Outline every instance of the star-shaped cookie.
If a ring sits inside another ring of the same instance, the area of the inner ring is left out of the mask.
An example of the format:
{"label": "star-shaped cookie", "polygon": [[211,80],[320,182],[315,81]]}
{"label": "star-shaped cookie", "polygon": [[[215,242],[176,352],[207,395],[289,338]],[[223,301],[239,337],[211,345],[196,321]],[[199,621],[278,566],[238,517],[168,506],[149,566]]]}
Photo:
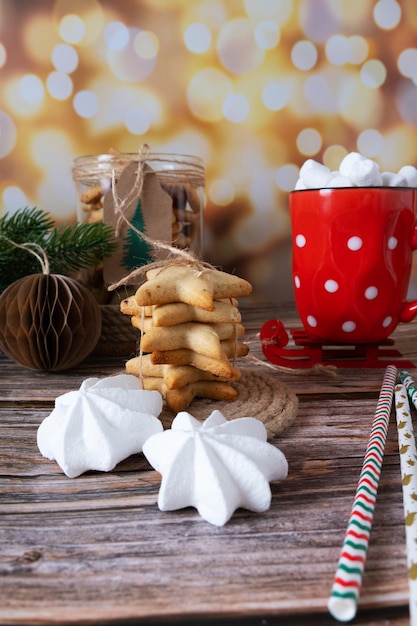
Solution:
{"label": "star-shaped cookie", "polygon": [[183,302],[210,311],[214,309],[213,300],[217,299],[242,297],[250,295],[252,287],[249,282],[237,276],[211,268],[200,270],[188,265],[178,265],[174,264],[160,269],[155,269],[147,271],[147,281],[139,287],[135,295],[137,303],[141,306],[145,306],[175,302]]}
{"label": "star-shaped cookie", "polygon": [[159,391],[164,398],[170,410],[174,413],[178,413],[190,405],[194,398],[204,398],[225,401],[232,401],[237,399],[238,394],[237,390],[225,381],[210,380],[201,380],[188,383],[183,388],[169,389],[163,378],[157,377],[145,377],[143,380],[143,386],[145,390],[154,391]]}
{"label": "star-shaped cookie", "polygon": [[240,324],[219,323],[215,324],[206,324],[190,322],[170,327],[151,327],[146,330],[141,339],[141,347],[144,352],[149,352],[169,350],[175,350],[183,348],[191,349],[197,352],[216,359],[221,358],[222,352],[220,341],[241,336],[244,332],[244,327]]}

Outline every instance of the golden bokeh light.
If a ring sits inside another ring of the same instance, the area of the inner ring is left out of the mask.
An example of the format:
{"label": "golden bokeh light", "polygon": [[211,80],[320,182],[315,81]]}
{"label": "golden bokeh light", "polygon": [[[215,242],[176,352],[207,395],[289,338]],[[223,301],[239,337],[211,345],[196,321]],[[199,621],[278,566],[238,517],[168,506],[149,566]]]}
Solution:
{"label": "golden bokeh light", "polygon": [[348,151],[344,146],[335,144],[336,145],[331,145],[326,148],[323,154],[323,163],[332,170],[336,170],[339,169],[339,166],[344,157],[347,155]]}
{"label": "golden bokeh light", "polygon": [[[202,0],[199,2],[195,2],[191,5],[188,6],[189,15],[189,19],[192,21],[197,21],[206,25],[208,29],[219,29],[226,20],[227,18],[227,9],[223,0]],[[188,12],[184,12],[185,16],[187,16]]]}
{"label": "golden bokeh light", "polygon": [[320,151],[322,144],[322,138],[320,133],[317,129],[313,128],[304,128],[298,135],[296,139],[296,144],[299,152],[306,156],[310,156],[316,155]]}
{"label": "golden bokeh light", "polygon": [[77,50],[72,46],[64,43],[60,43],[55,46],[52,52],[51,59],[53,65],[57,71],[65,73],[73,73],[77,68],[79,60]]}
{"label": "golden bokeh light", "polygon": [[40,78],[34,74],[26,74],[19,79],[18,84],[18,88],[20,96],[23,102],[36,107],[41,106],[44,95],[44,85]]}
{"label": "golden bokeh light", "polygon": [[69,13],[64,15],[60,21],[59,26],[59,33],[63,40],[71,44],[79,44],[83,39],[85,35],[86,27],[84,21],[77,15]]}
{"label": "golden bokeh light", "polygon": [[135,36],[133,42],[133,47],[139,58],[144,59],[153,59],[157,56],[159,49],[159,41],[157,37],[153,32],[145,31],[139,31]]}
{"label": "golden bokeh light", "polygon": [[[359,133],[365,128],[372,127],[378,125],[383,116],[383,111],[384,105],[382,96],[380,91],[361,82],[363,81],[355,75],[350,75],[340,87],[339,101],[340,113],[341,118]],[[357,105],[360,101],[360,106]]]}
{"label": "golden bokeh light", "polygon": [[307,71],[313,69],[316,64],[318,57],[318,53],[315,45],[310,41],[303,40],[295,43],[291,51],[291,57],[294,67],[300,70]]}
{"label": "golden bokeh light", "polygon": [[188,86],[187,95],[190,109],[195,117],[207,122],[215,122],[223,119],[223,104],[226,98],[232,94],[233,90],[232,82],[225,73],[218,69],[214,68],[206,68],[196,73],[192,78]]}
{"label": "golden bokeh light", "polygon": [[[51,23],[51,17],[46,10],[39,10],[39,12],[34,14],[30,19],[19,22],[19,26],[21,30],[21,43],[32,64],[38,67],[45,67],[49,66],[52,50],[60,41],[59,34]],[[16,65],[20,66],[20,63]]]}
{"label": "golden bokeh light", "polygon": [[69,98],[72,94],[73,88],[73,84],[71,79],[66,73],[60,72],[51,72],[48,76],[46,80],[46,85],[48,92],[51,96],[57,100],[65,100]]}
{"label": "golden bokeh light", "polygon": [[417,48],[408,48],[403,50],[398,57],[397,63],[399,71],[403,76],[407,78],[411,78],[416,85],[417,83]]}
{"label": "golden bokeh light", "polygon": [[4,66],[6,62],[7,58],[6,50],[4,46],[0,42],[0,68]]}
{"label": "golden bokeh light", "polygon": [[387,71],[385,66],[380,60],[376,59],[370,59],[364,63],[361,69],[360,76],[361,80],[366,87],[373,89],[381,87],[384,83],[386,79],[387,75]]}
{"label": "golden bokeh light", "polygon": [[255,21],[266,20],[274,20],[278,25],[286,23],[290,16],[294,5],[297,3],[292,0],[244,0],[244,8],[249,18]]}
{"label": "golden bokeh light", "polygon": [[253,72],[259,68],[264,59],[265,52],[256,43],[254,35],[254,29],[252,24],[247,18],[237,18],[232,20],[228,20],[222,27],[218,35],[217,46],[218,55],[221,63],[225,69],[233,74],[241,75]]}
{"label": "golden bokeh light", "polygon": [[96,94],[89,90],[81,90],[75,94],[73,101],[73,105],[76,112],[81,118],[89,119],[94,117],[98,111],[99,106],[99,102],[97,98]]}
{"label": "golden bokeh light", "polygon": [[208,194],[211,201],[217,205],[226,206],[231,203],[235,199],[236,193],[235,187],[230,180],[221,179],[217,179],[212,182],[209,187]]}
{"label": "golden bokeh light", "polygon": [[[44,0],[30,1],[0,0],[0,70],[2,78],[0,105],[1,212],[15,210],[24,203],[50,211],[58,221],[76,220],[76,198],[71,172],[73,159],[83,154],[105,153],[110,149],[135,153],[144,142],[154,151],[196,154],[204,160],[207,178],[205,215],[207,260],[239,273],[254,282],[254,299],[270,298],[276,282],[277,258],[287,272],[290,237],[288,195],[297,180],[299,168],[307,158],[313,158],[336,170],[346,153],[357,150],[377,161],[382,170],[398,171],[405,164],[417,165],[417,4],[415,0],[226,0],[132,0],[116,3],[111,0]],[[286,298],[293,293],[290,274],[277,281],[288,290],[271,297]]]}
{"label": "golden bokeh light", "polygon": [[384,148],[379,155],[378,160],[383,169],[396,172],[398,160],[398,154],[401,153],[401,161],[406,164],[413,163],[417,166],[417,129],[412,127],[400,124],[392,127],[384,134]]}
{"label": "golden bokeh light", "polygon": [[197,54],[201,54],[207,51],[210,47],[212,38],[210,30],[204,23],[193,23],[188,25],[184,33],[184,42],[188,50]]}
{"label": "golden bokeh light", "polygon": [[[142,48],[145,49],[145,44],[140,45],[140,37],[143,41],[143,33],[137,28],[131,27],[124,30],[119,30],[113,37],[111,41],[113,45],[108,47],[107,54],[107,61],[110,68],[114,75],[120,80],[134,83],[138,81],[143,81],[148,78],[154,69],[156,62],[157,44],[156,46],[157,38],[152,39],[147,35],[147,51],[149,51],[149,43],[153,44],[154,56],[142,55]],[[117,40],[119,45],[115,46],[114,41]]]}
{"label": "golden bokeh light", "polygon": [[269,50],[274,48],[278,45],[280,37],[280,32],[279,28],[277,24],[271,20],[264,20],[258,23],[254,31],[254,36],[256,43],[258,47],[265,50]]}
{"label": "golden bokeh light", "polygon": [[378,157],[383,151],[384,147],[384,139],[380,132],[375,129],[370,128],[361,132],[358,137],[357,144],[358,151],[362,154],[370,158],[374,159]]}
{"label": "golden bokeh light", "polygon": [[401,17],[401,8],[399,4],[396,0],[379,0],[376,4],[373,11],[374,20],[379,27],[386,30],[390,30],[394,28],[399,24]]}
{"label": "golden bokeh light", "polygon": [[286,192],[292,191],[295,187],[296,182],[298,178],[299,168],[294,164],[285,164],[277,169],[275,176],[275,180],[278,188]]}
{"label": "golden bokeh light", "polygon": [[356,35],[348,37],[348,41],[350,50],[350,55],[349,62],[353,64],[359,65],[365,61],[368,55],[369,51],[369,47],[368,43],[364,37]]}
{"label": "golden bokeh light", "polygon": [[[70,43],[88,46],[99,40],[104,22],[104,12],[101,3],[97,0],[55,0],[53,4],[52,13],[52,17],[56,27],[68,37],[64,40]],[[50,5],[51,3],[44,3]]]}
{"label": "golden bokeh light", "polygon": [[225,118],[233,123],[239,123],[244,122],[248,118],[250,111],[250,107],[248,99],[244,95],[240,94],[231,94],[225,98],[222,109]]}
{"label": "golden bokeh light", "polygon": [[18,187],[10,183],[6,183],[3,187],[1,196],[2,202],[6,209],[12,208],[17,205],[21,206],[23,207],[27,205],[27,200],[26,196],[22,190]]}
{"label": "golden bokeh light", "polygon": [[16,127],[11,117],[5,112],[0,110],[0,158],[4,158],[10,153],[11,153],[16,143],[17,132]]}
{"label": "golden bokeh light", "polygon": [[[43,96],[43,85],[39,78],[34,75],[27,76],[14,77],[9,80],[4,91],[4,99],[9,107],[13,112],[13,118],[31,118],[41,111]],[[31,83],[35,87],[33,95],[31,94],[30,87]]]}

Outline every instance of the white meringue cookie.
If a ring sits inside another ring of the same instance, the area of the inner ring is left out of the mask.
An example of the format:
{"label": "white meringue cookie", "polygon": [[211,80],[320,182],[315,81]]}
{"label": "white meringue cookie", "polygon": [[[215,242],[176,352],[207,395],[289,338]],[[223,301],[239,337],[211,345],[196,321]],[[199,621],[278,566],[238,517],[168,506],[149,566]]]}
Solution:
{"label": "white meringue cookie", "polygon": [[220,411],[216,410],[202,423],[187,412],[178,413],[172,423],[171,429],[152,436],[143,444],[143,452],[150,463],[163,476],[158,497],[158,505],[161,511],[171,511],[190,506],[195,507],[204,520],[221,527],[230,519],[236,509],[241,507],[258,512],[267,511],[271,502],[270,480],[282,480],[287,476],[288,466],[286,459],[281,451],[267,442],[266,429],[260,420],[250,417],[239,418],[227,421]]}
{"label": "white meringue cookie", "polygon": [[44,457],[56,461],[66,475],[73,478],[89,470],[110,471],[121,461],[132,454],[141,452],[143,444],[148,437],[162,431],[163,427],[158,417],[162,410],[163,401],[160,392],[143,390],[139,379],[135,375],[123,374],[100,379],[91,378],[84,381],[79,390],[66,393],[56,399],[54,408],[51,414],[45,418],[38,428],[37,439],[38,448]]}

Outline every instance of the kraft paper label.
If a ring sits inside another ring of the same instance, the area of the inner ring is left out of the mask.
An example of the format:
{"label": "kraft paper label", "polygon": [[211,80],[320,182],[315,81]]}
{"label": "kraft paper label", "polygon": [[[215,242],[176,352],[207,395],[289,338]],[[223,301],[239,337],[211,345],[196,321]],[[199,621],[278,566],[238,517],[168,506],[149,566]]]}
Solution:
{"label": "kraft paper label", "polygon": [[[142,239],[139,233],[143,232],[147,237],[156,242],[160,241],[171,246],[172,238],[172,197],[161,188],[157,175],[147,164],[143,164],[143,176],[141,188],[132,194],[132,190],[138,187],[137,174],[138,163],[131,162],[122,172],[115,184],[117,201],[115,206],[112,189],[107,193],[104,199],[103,221],[116,229],[118,246],[112,257],[103,260],[103,273],[105,285],[115,283],[127,276],[132,271],[157,259],[166,258],[167,252],[150,245]],[[137,284],[143,281],[143,277],[136,277],[125,284]]]}

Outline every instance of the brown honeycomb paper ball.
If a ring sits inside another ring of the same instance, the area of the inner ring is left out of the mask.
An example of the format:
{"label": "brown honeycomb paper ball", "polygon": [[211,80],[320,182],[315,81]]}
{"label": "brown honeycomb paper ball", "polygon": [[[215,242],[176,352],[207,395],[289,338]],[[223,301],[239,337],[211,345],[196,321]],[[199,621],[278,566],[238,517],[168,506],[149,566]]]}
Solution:
{"label": "brown honeycomb paper ball", "polygon": [[92,294],[81,284],[63,275],[51,274],[33,274],[20,279],[11,284],[0,296],[0,349],[14,361],[30,369],[49,371],[60,371],[68,369],[78,364],[91,353],[98,341],[101,331],[101,315],[99,307]]}

